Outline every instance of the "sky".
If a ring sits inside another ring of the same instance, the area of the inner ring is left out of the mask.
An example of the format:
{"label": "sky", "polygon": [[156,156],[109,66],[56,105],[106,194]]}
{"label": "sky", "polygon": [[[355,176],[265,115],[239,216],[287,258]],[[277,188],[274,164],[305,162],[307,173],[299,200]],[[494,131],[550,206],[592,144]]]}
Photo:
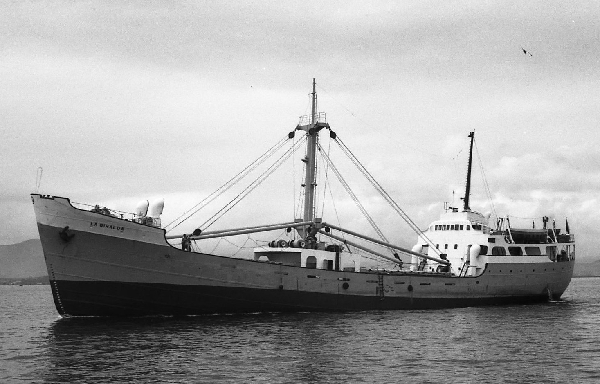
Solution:
{"label": "sky", "polygon": [[[172,221],[204,198],[294,129],[300,116],[308,113],[312,79],[316,78],[319,107],[336,133],[416,224],[424,228],[443,212],[444,202],[457,206],[464,195],[469,131],[477,132],[471,208],[485,213],[492,210],[528,227],[549,215],[563,229],[565,218],[576,237],[578,257],[584,260],[599,259],[592,246],[600,234],[600,138],[597,132],[600,119],[600,3],[593,1],[448,1],[444,2],[286,1],[187,2],[7,1],[0,3],[0,208],[4,213],[0,244],[11,244],[38,237],[30,192],[69,197],[75,202],[103,205],[131,213],[139,200],[165,198],[164,223]],[[299,188],[303,153],[299,153],[221,220],[223,228],[293,220]],[[410,248],[417,238],[386,203],[346,164],[339,169],[391,242]],[[367,223],[324,164],[320,166],[320,186],[329,185],[319,203],[334,195],[336,208],[321,212],[325,219],[358,231]],[[201,212],[177,228],[189,232],[211,216]],[[335,162],[345,160],[337,145],[323,137],[322,144]]]}

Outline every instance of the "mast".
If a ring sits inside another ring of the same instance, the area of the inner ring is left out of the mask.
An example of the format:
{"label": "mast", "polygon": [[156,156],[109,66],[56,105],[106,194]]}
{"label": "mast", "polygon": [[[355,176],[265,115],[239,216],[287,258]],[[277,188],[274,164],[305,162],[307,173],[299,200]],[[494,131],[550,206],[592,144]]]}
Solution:
{"label": "mast", "polygon": [[[307,145],[306,156],[303,160],[306,165],[306,171],[303,186],[305,192],[303,218],[298,220],[305,222],[314,222],[315,208],[316,174],[317,167],[316,158],[319,131],[324,128],[330,128],[325,119],[325,115],[318,113],[317,104],[316,81],[313,77],[311,116],[307,119],[301,118],[301,123],[306,125],[297,125],[296,130],[305,130],[307,137]],[[305,227],[301,232],[303,237],[307,237],[310,235]],[[311,230],[316,233],[316,229],[314,228]]]}
{"label": "mast", "polygon": [[303,221],[308,222],[314,220],[314,195],[316,187],[316,150],[318,134],[318,130],[314,130],[317,119],[316,116],[317,95],[316,97],[316,82],[314,77],[313,79],[312,106],[309,127],[307,131],[308,138],[307,143],[306,173],[305,178],[305,196]]}
{"label": "mast", "polygon": [[473,149],[474,135],[474,131],[470,132],[469,136],[471,140],[470,141],[470,145],[469,158],[467,174],[466,188],[464,200],[464,206],[463,210],[466,211],[470,211],[469,203],[471,183],[472,161]]}

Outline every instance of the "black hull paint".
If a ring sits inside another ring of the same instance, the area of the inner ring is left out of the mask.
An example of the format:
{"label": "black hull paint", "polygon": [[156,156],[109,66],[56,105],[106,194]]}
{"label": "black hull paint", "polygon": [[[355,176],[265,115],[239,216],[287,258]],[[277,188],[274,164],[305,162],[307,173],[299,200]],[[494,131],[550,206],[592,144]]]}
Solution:
{"label": "black hull paint", "polygon": [[408,297],[390,297],[338,295],[280,290],[265,290],[242,288],[231,288],[191,285],[148,284],[138,283],[62,281],[54,280],[51,284],[56,306],[62,316],[113,316],[196,315],[220,313],[293,312],[305,311],[309,312],[414,309],[430,309],[489,305],[522,304],[548,301],[548,295],[468,298],[421,298],[414,300]]}

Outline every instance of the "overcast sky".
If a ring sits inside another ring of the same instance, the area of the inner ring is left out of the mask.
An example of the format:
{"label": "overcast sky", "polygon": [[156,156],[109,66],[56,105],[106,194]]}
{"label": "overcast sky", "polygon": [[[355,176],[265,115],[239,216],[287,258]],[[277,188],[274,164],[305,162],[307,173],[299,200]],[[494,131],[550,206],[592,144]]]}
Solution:
{"label": "overcast sky", "polygon": [[[314,1],[204,2],[77,2],[41,1],[0,3],[0,155],[0,209],[4,213],[0,244],[10,244],[38,236],[29,194],[36,191],[36,172],[44,168],[39,193],[69,197],[73,200],[132,212],[139,199],[165,197],[164,222],[168,222],[201,200],[291,131],[308,110],[312,78],[316,77],[320,111],[325,111],[332,128],[417,224],[424,228],[442,212],[444,200],[458,205],[464,192],[469,131],[475,130],[480,160],[476,160],[471,208],[484,212],[491,210],[478,165],[482,163],[495,210],[527,225],[545,215],[555,218],[561,228],[566,217],[578,241],[578,257],[598,258],[592,246],[600,236],[600,138],[600,2],[523,1],[368,2],[362,1]],[[298,190],[301,152],[286,171],[282,169],[224,218],[225,228],[293,220],[294,197],[281,194]],[[389,238],[400,245],[411,246],[416,238],[375,193],[349,172],[347,178]],[[360,231],[360,214],[350,199],[342,194],[336,208],[342,225]],[[201,215],[180,228],[187,230],[207,220]],[[331,158],[343,160],[340,151],[331,143]]]}

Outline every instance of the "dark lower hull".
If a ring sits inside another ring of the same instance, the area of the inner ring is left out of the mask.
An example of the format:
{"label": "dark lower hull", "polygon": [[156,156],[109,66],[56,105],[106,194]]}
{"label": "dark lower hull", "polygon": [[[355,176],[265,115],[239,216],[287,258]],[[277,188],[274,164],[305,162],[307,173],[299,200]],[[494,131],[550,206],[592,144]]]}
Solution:
{"label": "dark lower hull", "polygon": [[160,315],[196,315],[217,313],[294,312],[305,311],[309,312],[375,310],[426,309],[543,302],[549,299],[547,294],[520,296],[470,297],[460,298],[430,298],[390,297],[339,295],[297,291],[215,287],[210,286],[112,282],[56,281],[51,282],[56,307],[61,315],[70,316],[137,316]]}

